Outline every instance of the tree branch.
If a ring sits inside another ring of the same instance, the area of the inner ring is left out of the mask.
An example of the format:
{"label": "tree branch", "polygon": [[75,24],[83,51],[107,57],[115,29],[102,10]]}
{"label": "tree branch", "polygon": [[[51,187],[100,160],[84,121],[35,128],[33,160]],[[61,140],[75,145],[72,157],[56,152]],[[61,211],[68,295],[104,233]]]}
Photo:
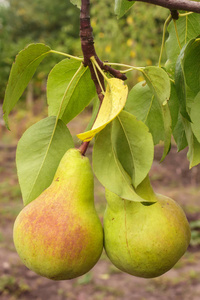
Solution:
{"label": "tree branch", "polygon": [[[100,101],[101,103],[103,99],[103,95],[95,73],[90,59],[93,55],[101,68],[101,69],[106,71],[113,75],[115,77],[126,81],[127,77],[119,71],[114,69],[109,66],[104,66],[103,62],[99,59],[96,53],[94,46],[93,31],[90,22],[90,0],[82,0],[81,10],[80,17],[80,31],[81,45],[84,58],[84,64],[85,66],[89,66],[91,74],[91,76],[95,84],[96,90]],[[102,75],[97,69],[97,73],[102,86],[103,86],[104,89],[104,80]]]}
{"label": "tree branch", "polygon": [[[94,71],[90,58],[94,56],[96,60],[97,58],[96,52],[94,47],[93,32],[92,28],[90,24],[90,0],[82,0],[81,10],[80,17],[80,33],[81,45],[84,58],[84,65],[89,67],[90,69],[92,79],[94,82],[96,89],[100,102],[102,102],[103,98],[103,95]],[[102,74],[101,75],[99,71],[98,72],[99,79],[104,89],[104,80]]]}
{"label": "tree branch", "polygon": [[127,0],[131,2],[132,1],[143,2],[152,4],[157,5],[162,7],[167,8],[171,10],[181,10],[193,12],[200,13],[200,2],[185,0]]}
{"label": "tree branch", "polygon": [[[111,74],[115,77],[120,79],[125,80],[127,79],[126,75],[121,73],[120,71],[116,70],[109,66],[105,66],[101,60],[98,57],[95,50],[94,43],[93,34],[93,30],[90,23],[90,0],[81,0],[80,26],[80,35],[82,51],[84,58],[84,66],[88,66],[89,68],[91,73],[91,77],[95,85],[97,94],[100,101],[100,107],[104,97],[102,92],[101,87],[102,86],[105,91],[104,79],[102,75],[99,70],[96,70],[98,78],[99,78],[101,85],[100,87],[100,85],[95,73],[92,63],[90,59],[91,57],[95,57],[95,59],[99,65],[101,69]],[[79,149],[83,156],[84,155],[89,145],[89,142],[83,142]]]}

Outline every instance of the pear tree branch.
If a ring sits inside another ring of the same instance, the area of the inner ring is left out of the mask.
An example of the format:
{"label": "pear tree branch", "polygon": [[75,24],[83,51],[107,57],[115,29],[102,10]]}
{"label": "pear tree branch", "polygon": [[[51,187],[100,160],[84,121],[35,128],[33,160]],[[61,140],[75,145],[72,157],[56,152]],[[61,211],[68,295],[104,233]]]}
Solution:
{"label": "pear tree branch", "polygon": [[[107,72],[108,72],[116,78],[118,78],[122,80],[126,80],[127,79],[126,75],[121,73],[120,71],[116,70],[109,66],[103,64],[103,63],[99,58],[96,53],[94,45],[93,30],[91,26],[90,19],[90,0],[81,0],[80,26],[80,32],[81,46],[84,59],[83,64],[84,62],[84,66],[88,66],[90,70],[91,74],[91,77],[95,85],[97,94],[100,101],[100,106],[102,102],[104,97],[102,89],[102,86],[105,91],[104,79],[102,75],[98,69],[96,70],[96,74],[92,64],[91,59],[89,58],[94,57],[101,69]],[[89,142],[83,142],[79,148],[80,152],[81,150],[82,155],[84,155],[89,145]]]}
{"label": "pear tree branch", "polygon": [[157,5],[162,7],[167,8],[171,10],[182,10],[190,12],[200,13],[200,2],[187,0],[129,0],[127,1],[143,2],[152,4]]}
{"label": "pear tree branch", "polygon": [[[121,71],[116,70],[109,66],[105,66],[101,60],[98,57],[96,53],[94,45],[93,30],[90,23],[90,0],[81,0],[80,26],[80,33],[81,45],[84,58],[84,65],[89,67],[90,68],[91,76],[95,84],[96,90],[100,101],[101,103],[103,99],[103,95],[98,81],[91,62],[90,58],[93,56],[99,65],[101,69],[107,72],[108,72],[115,77],[120,79],[125,80],[127,79],[125,75],[120,72]],[[104,87],[104,82],[102,74],[98,71],[96,71],[102,86]]]}

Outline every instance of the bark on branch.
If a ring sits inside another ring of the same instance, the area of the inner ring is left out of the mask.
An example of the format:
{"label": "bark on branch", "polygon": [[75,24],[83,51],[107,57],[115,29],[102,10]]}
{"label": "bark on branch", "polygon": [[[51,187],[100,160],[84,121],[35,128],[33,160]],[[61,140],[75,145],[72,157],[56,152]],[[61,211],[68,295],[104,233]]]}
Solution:
{"label": "bark on branch", "polygon": [[192,12],[200,13],[200,2],[185,0],[129,0],[127,1],[143,2],[152,4],[157,5],[162,7],[167,8],[171,10],[182,10]]}
{"label": "bark on branch", "polygon": [[[127,79],[125,74],[122,74],[120,71],[116,70],[109,66],[105,66],[101,60],[98,57],[96,53],[94,45],[93,32],[90,22],[90,0],[82,0],[81,10],[80,17],[80,31],[81,45],[84,58],[84,64],[85,66],[89,66],[91,72],[91,76],[95,84],[97,93],[100,100],[101,102],[103,99],[103,95],[95,73],[90,59],[93,55],[94,56],[101,69],[108,72],[114,76],[115,77],[120,79],[125,80]],[[97,70],[98,76],[100,80],[102,86],[104,87],[104,81],[101,73]]]}
{"label": "bark on branch", "polygon": [[[96,70],[97,74],[97,76],[96,76],[92,63],[90,59],[93,55],[94,56],[101,69],[111,74],[115,77],[120,79],[125,80],[127,79],[126,75],[121,73],[120,71],[116,70],[109,66],[105,66],[101,60],[98,57],[96,53],[94,45],[93,32],[90,22],[90,0],[81,0],[80,26],[80,35],[82,51],[84,58],[84,65],[90,67],[91,77],[94,82],[96,89],[97,94],[100,101],[100,107],[104,97],[102,93],[101,87],[102,86],[105,91],[104,80],[104,79],[102,75],[99,70]],[[80,152],[84,155],[89,145],[89,142],[83,142],[79,148]],[[101,85],[100,87],[99,80],[101,84]],[[98,80],[97,78],[98,75]]]}

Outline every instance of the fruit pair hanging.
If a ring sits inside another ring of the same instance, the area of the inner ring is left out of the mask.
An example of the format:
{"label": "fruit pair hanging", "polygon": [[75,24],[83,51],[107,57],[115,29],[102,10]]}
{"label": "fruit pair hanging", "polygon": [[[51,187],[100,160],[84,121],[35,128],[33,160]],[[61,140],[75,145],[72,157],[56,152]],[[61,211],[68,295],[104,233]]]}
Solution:
{"label": "fruit pair hanging", "polygon": [[105,212],[103,229],[95,209],[94,202],[94,184],[92,170],[88,158],[81,155],[80,151],[76,149],[69,149],[63,157],[59,165],[52,183],[39,197],[24,207],[16,219],[14,226],[14,244],[21,259],[26,266],[40,275],[55,280],[63,280],[75,278],[86,273],[96,264],[100,257],[104,246],[106,253],[113,264],[121,270],[138,277],[150,278],[159,276],[171,269],[186,251],[190,240],[190,232],[189,225],[184,213],[175,201],[162,195],[155,194],[150,184],[148,176],[139,186],[136,191],[143,198],[151,201],[151,203],[143,203],[125,200],[110,191],[106,190],[107,207]]}

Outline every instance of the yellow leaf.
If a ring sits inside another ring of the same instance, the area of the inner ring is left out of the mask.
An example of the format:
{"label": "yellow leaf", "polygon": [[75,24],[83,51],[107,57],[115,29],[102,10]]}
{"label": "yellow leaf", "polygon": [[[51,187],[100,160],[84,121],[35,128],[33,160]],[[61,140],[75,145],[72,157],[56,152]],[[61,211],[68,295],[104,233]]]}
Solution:
{"label": "yellow leaf", "polygon": [[118,115],[122,110],[125,105],[128,93],[128,88],[126,84],[125,86],[122,80],[115,78],[110,78],[112,79],[108,79],[108,82],[105,95],[100,109],[97,118],[90,131],[78,134],[77,137],[83,141],[88,141],[92,140],[95,135],[99,132]]}

